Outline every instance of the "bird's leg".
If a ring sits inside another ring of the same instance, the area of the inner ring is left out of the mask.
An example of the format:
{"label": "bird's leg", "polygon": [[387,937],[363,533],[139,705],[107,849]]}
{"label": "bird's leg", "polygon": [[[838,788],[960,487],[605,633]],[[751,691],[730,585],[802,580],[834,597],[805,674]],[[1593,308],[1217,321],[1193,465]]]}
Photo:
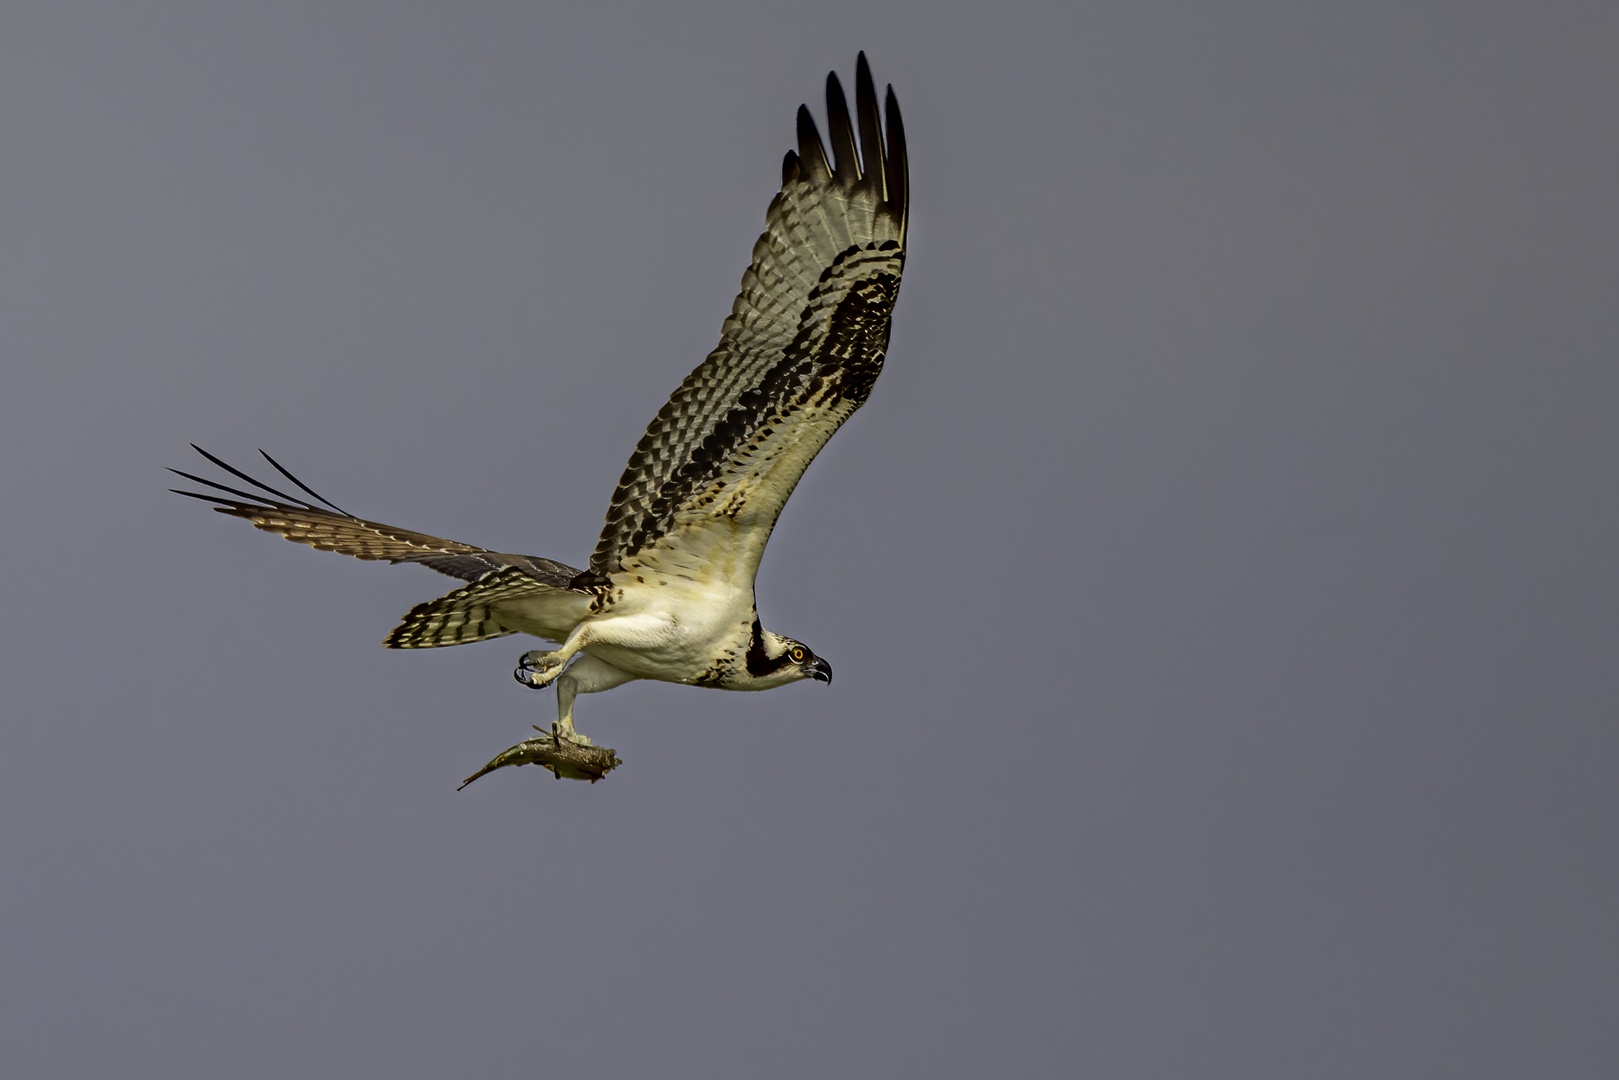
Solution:
{"label": "bird's leg", "polygon": [[575,627],[561,647],[553,651],[531,650],[520,657],[514,676],[521,683],[535,689],[544,688],[557,678],[567,663],[586,643],[585,636],[590,623],[582,623]]}
{"label": "bird's leg", "polygon": [[573,722],[573,707],[577,695],[602,692],[634,680],[634,676],[587,653],[578,655],[561,675],[555,679],[557,699],[557,719],[552,728],[553,736],[585,746],[595,746],[590,739],[576,732]]}
{"label": "bird's leg", "polygon": [[571,670],[555,680],[558,718],[552,728],[552,736],[588,746],[593,745],[590,739],[577,733],[574,727],[572,715],[574,701],[579,689],[579,681],[575,678]]}
{"label": "bird's leg", "polygon": [[[548,685],[560,675],[563,668],[581,650],[592,645],[613,645],[636,650],[667,643],[676,626],[675,621],[665,615],[642,614],[629,616],[606,616],[589,619],[575,626],[559,649],[552,651],[533,650],[523,655],[514,674],[518,681],[534,689]],[[581,687],[579,693],[592,693],[593,689]]]}
{"label": "bird's leg", "polygon": [[521,683],[535,689],[542,689],[556,679],[568,658],[561,650],[551,651],[531,650],[520,657],[514,676]]}

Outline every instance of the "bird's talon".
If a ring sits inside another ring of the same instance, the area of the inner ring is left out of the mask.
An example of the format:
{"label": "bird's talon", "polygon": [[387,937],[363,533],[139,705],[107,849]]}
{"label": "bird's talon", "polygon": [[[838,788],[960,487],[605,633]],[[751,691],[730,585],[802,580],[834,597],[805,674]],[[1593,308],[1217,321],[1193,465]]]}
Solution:
{"label": "bird's talon", "polygon": [[521,656],[513,677],[531,688],[542,688],[550,684],[562,671],[566,661],[557,658],[555,653],[533,650]]}

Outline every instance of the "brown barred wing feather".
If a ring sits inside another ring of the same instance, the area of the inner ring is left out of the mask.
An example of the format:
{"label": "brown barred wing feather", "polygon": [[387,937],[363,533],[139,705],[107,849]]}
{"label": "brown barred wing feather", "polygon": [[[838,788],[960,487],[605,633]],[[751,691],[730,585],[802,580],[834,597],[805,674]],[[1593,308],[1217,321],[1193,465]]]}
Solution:
{"label": "brown barred wing feather", "polygon": [[359,518],[337,508],[310,490],[261,450],[262,455],[291,481],[331,509],[277,490],[197,447],[193,447],[209,461],[268,494],[269,498],[175,469],[169,470],[189,480],[226,493],[236,498],[173,489],[176,493],[215,504],[216,511],[249,521],[258,528],[314,548],[368,560],[419,564],[453,577],[473,582],[493,570],[517,567],[537,582],[553,588],[572,588],[582,573],[574,568],[540,557],[505,553]]}

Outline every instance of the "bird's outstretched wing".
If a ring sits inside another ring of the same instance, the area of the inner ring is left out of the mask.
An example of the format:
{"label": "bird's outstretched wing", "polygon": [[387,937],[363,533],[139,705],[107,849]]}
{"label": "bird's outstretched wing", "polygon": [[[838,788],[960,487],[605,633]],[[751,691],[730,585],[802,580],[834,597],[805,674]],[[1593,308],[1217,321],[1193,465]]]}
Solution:
{"label": "bird's outstretched wing", "polygon": [[806,106],[797,116],[798,149],[784,158],[782,189],[773,201],[718,347],[690,374],[656,416],[630,459],[610,505],[589,569],[603,576],[649,560],[690,565],[697,559],[735,582],[750,585],[762,551],[782,507],[808,465],[842,423],[864,402],[881,370],[905,255],[908,173],[903,125],[892,87],[886,97],[886,141],[873,82],[863,52],[857,64],[855,117],[834,72],[826,86],[831,162]]}
{"label": "bird's outstretched wing", "polygon": [[469,583],[451,592],[413,608],[381,643],[391,649],[431,649],[525,632],[559,641],[579,618],[604,580],[538,555],[513,555],[358,518],[325,500],[263,450],[265,459],[310,499],[276,490],[193,444],[193,449],[215,465],[268,494],[260,495],[176,470],[169,471],[236,498],[172,489],[178,494],[213,503],[216,510],[315,549],[363,559],[413,562]]}
{"label": "bird's outstretched wing", "polygon": [[265,460],[314,502],[280,491],[194,446],[211,463],[268,494],[262,496],[178,470],[170,470],[189,480],[226,493],[235,498],[174,489],[177,493],[216,504],[216,511],[248,520],[258,528],[315,548],[369,560],[419,564],[470,583],[412,609],[384,641],[386,647],[404,649],[429,648],[473,642],[525,632],[560,641],[605,583],[595,576],[541,557],[499,552],[358,518],[324,499],[261,450]]}
{"label": "bird's outstretched wing", "polygon": [[248,520],[259,529],[276,533],[297,543],[366,560],[383,560],[393,563],[415,563],[465,581],[476,581],[492,571],[515,568],[542,585],[560,589],[582,588],[590,579],[574,568],[540,557],[499,552],[355,517],[321,497],[261,450],[261,455],[284,477],[325,507],[272,488],[193,444],[198,453],[220,468],[273,496],[269,498],[212,481],[177,469],[169,470],[189,480],[232,495],[237,499],[175,489],[175,493],[216,504],[216,511]]}

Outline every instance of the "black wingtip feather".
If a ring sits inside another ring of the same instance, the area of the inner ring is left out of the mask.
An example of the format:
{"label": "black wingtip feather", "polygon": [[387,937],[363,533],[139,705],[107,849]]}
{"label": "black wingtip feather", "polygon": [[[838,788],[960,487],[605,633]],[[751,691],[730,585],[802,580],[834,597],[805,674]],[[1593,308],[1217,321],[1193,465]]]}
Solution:
{"label": "black wingtip feather", "polygon": [[354,516],[323,497],[306,485],[260,447],[259,452],[269,464],[300,489],[324,505],[345,516],[350,517]]}
{"label": "black wingtip feather", "polygon": [[168,489],[173,493],[199,500],[219,504],[213,508],[226,513],[239,512],[248,508],[246,504],[199,493],[186,491],[179,489]]}
{"label": "black wingtip feather", "polygon": [[887,173],[879,109],[874,84],[865,55],[861,50],[857,63],[856,80],[856,110],[860,141],[860,148],[865,176],[873,183],[877,191],[886,199],[887,195]]}
{"label": "black wingtip feather", "polygon": [[[293,505],[310,506],[303,500],[271,487],[225,462],[193,443],[191,447],[212,463],[233,475]],[[214,483],[181,473],[191,479],[225,490],[233,490]],[[248,494],[248,498],[258,498]]]}
{"label": "black wingtip feather", "polygon": [[806,105],[801,105],[797,113],[796,130],[799,145],[798,150],[801,168],[813,178],[818,174],[828,176],[832,174],[818,130]]}
{"label": "black wingtip feather", "polygon": [[856,147],[853,127],[845,95],[835,72],[828,72],[825,91],[829,129],[828,135],[832,146],[834,161],[834,173],[841,182],[852,185],[860,179],[860,163]]}
{"label": "black wingtip feather", "polygon": [[889,201],[900,221],[901,237],[905,235],[908,212],[908,162],[903,122],[895,93],[891,85],[887,87],[886,110],[888,144],[888,159],[893,178],[889,186]]}
{"label": "black wingtip feather", "polygon": [[[239,496],[244,499],[250,500],[252,504],[265,504],[269,502],[261,496],[225,485],[176,469],[171,468],[167,470],[193,482]],[[198,498],[212,498],[211,496],[197,495],[193,493],[178,492],[184,494],[188,494]],[[295,501],[292,505],[297,505]]]}
{"label": "black wingtip feather", "polygon": [[799,160],[795,151],[789,150],[785,155],[782,164],[782,187],[786,188],[797,179],[799,172]]}
{"label": "black wingtip feather", "polygon": [[[280,506],[284,509],[300,509],[325,513],[318,506],[304,499],[296,497],[265,484],[192,443],[200,455],[222,469],[280,500],[279,505],[261,495],[235,488],[177,469],[169,468],[171,472],[193,482],[238,496],[249,501],[244,503],[173,489],[177,493],[220,503],[233,509],[225,512],[236,512]],[[260,453],[275,469],[312,498],[344,517],[355,517],[310,488],[261,448]]]}

